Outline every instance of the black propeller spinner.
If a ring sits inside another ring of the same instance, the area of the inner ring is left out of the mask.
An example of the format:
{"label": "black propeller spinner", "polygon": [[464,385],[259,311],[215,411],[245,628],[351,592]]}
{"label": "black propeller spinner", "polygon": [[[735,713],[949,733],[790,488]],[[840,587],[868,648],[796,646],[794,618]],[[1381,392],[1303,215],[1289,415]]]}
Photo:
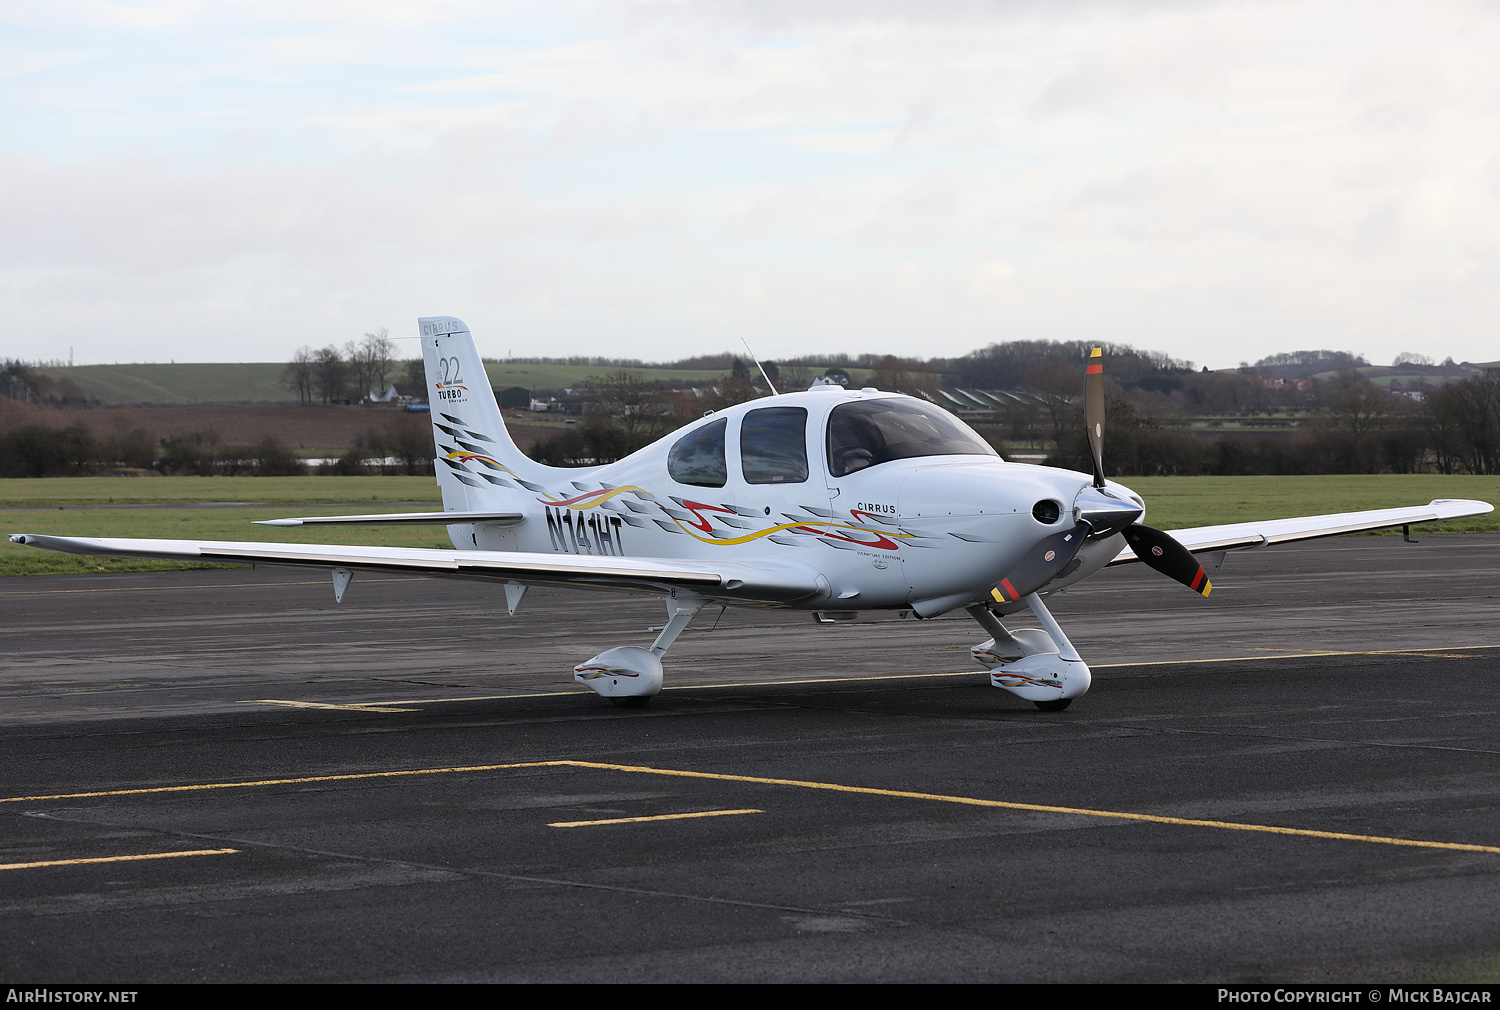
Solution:
{"label": "black propeller spinner", "polygon": [[[1193,555],[1166,532],[1136,522],[1125,528],[1123,534],[1136,556],[1146,565],[1207,597],[1212,587],[1205,571]],[[1102,462],[1103,429],[1105,414],[1102,356],[1102,348],[1094,348],[1090,355],[1085,378],[1085,419],[1092,459],[1094,487],[1102,489],[1105,485]]]}
{"label": "black propeller spinner", "polygon": [[1102,466],[1102,449],[1105,414],[1101,347],[1092,349],[1085,377],[1085,419],[1092,460],[1094,491],[1080,495],[1079,513],[1089,513],[1089,519],[1081,518],[1072,529],[1056,533],[1038,542],[1012,571],[992,590],[991,596],[1000,603],[1015,602],[1038,590],[1060,574],[1080,549],[1090,533],[1105,535],[1119,530],[1136,555],[1145,564],[1207,597],[1213,587],[1197,559],[1169,534],[1133,520],[1122,528],[1117,524],[1140,515],[1138,508],[1107,489]]}

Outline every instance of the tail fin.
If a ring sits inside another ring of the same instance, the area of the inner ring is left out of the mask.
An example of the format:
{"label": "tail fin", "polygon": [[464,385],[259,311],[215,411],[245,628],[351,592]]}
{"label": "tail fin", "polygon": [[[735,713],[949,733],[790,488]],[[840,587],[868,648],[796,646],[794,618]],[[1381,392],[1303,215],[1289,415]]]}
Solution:
{"label": "tail fin", "polygon": [[454,316],[437,316],[418,319],[436,449],[435,467],[445,511],[476,511],[504,506],[519,496],[539,489],[546,469],[521,453],[510,437],[468,326]]}

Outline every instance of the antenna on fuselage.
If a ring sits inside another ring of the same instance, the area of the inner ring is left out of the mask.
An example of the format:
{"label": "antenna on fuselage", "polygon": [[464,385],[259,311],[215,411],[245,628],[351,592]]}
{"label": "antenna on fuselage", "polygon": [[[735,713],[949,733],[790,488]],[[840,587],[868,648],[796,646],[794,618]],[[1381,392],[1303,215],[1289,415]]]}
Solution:
{"label": "antenna on fuselage", "polygon": [[742,342],[752,359],[756,364],[771,391],[771,395],[779,395],[775,387],[760,361],[751,348],[746,338],[742,336]]}

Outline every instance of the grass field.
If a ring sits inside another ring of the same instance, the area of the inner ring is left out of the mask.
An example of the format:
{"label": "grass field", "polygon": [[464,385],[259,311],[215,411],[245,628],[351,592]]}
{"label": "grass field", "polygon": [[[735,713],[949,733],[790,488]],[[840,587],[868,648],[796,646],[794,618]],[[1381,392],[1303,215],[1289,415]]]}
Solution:
{"label": "grass field", "polygon": [[139,478],[94,477],[27,479],[0,479],[0,506],[56,508],[62,506],[133,504],[190,504],[212,502],[234,502],[278,504],[437,501],[438,493],[435,478],[428,476],[351,477],[311,476],[307,477],[169,477]]}
{"label": "grass field", "polygon": [[[329,514],[409,510],[393,503],[434,501],[437,491],[432,477],[186,478],[65,478],[38,480],[0,480],[2,531],[86,536],[333,543],[448,548],[446,533],[441,527],[305,529],[256,526],[252,521],[302,513]],[[1147,522],[1165,529],[1418,504],[1442,497],[1500,502],[1500,477],[1413,475],[1367,475],[1363,476],[1135,478],[1124,481],[1147,500]],[[0,576],[188,567],[178,563],[81,557],[19,546],[0,540]],[[1500,518],[1495,514],[1419,527],[1426,532],[1500,532]],[[221,502],[241,503],[228,507],[190,507]]]}
{"label": "grass field", "polygon": [[[1500,504],[1500,476],[1384,475],[1354,475],[1120,478],[1122,482],[1143,496],[1147,507],[1145,521],[1164,530],[1253,520],[1424,504],[1436,498],[1470,498]],[[1431,532],[1500,532],[1500,512],[1483,516],[1420,527]]]}
{"label": "grass field", "polygon": [[[534,390],[541,389],[560,389],[577,385],[592,377],[604,376],[619,369],[598,366],[536,365],[502,363],[486,363],[486,372],[492,386],[496,389],[519,386]],[[626,369],[638,374],[647,380],[668,382],[676,385],[700,387],[714,385],[726,375],[723,370],[657,369]],[[851,378],[851,384],[857,385],[868,381],[874,370],[857,368],[845,368]],[[821,374],[823,369],[808,369],[813,374]],[[782,392],[794,391],[783,387]]]}
{"label": "grass field", "polygon": [[[370,528],[337,531],[257,526],[252,521],[289,515],[434,510],[440,507],[433,477],[363,477],[211,478],[179,477],[175,478],[62,478],[0,481],[0,516],[4,533],[27,532],[89,536],[317,543],[357,543],[384,546],[450,547],[442,527]],[[110,559],[64,554],[16,545],[0,540],[0,576],[111,571],[139,571],[205,566],[137,559]],[[229,507],[191,507],[210,503],[245,503]],[[395,506],[407,502],[427,502],[430,506]]]}

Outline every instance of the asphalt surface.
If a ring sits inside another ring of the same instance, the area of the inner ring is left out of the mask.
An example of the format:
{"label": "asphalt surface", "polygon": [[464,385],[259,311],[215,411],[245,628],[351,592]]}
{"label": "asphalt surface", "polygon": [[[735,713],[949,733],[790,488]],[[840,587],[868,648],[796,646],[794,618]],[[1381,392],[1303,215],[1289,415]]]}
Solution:
{"label": "asphalt surface", "polygon": [[1108,571],[1051,601],[1053,611],[1094,670],[1094,689],[1065,713],[1046,713],[988,686],[965,652],[985,635],[965,617],[816,626],[807,615],[708,610],[667,656],[667,690],[642,711],[620,711],[569,683],[572,664],[612,645],[649,643],[665,612],[652,598],[532,590],[512,620],[499,586],[359,575],[339,606],[327,578],[304,570],[252,569],[0,580],[0,977],[4,982],[670,980],[1468,981],[1500,975],[1500,741],[1496,738],[1500,537],[1346,538],[1231,556],[1205,600],[1139,567]]}

